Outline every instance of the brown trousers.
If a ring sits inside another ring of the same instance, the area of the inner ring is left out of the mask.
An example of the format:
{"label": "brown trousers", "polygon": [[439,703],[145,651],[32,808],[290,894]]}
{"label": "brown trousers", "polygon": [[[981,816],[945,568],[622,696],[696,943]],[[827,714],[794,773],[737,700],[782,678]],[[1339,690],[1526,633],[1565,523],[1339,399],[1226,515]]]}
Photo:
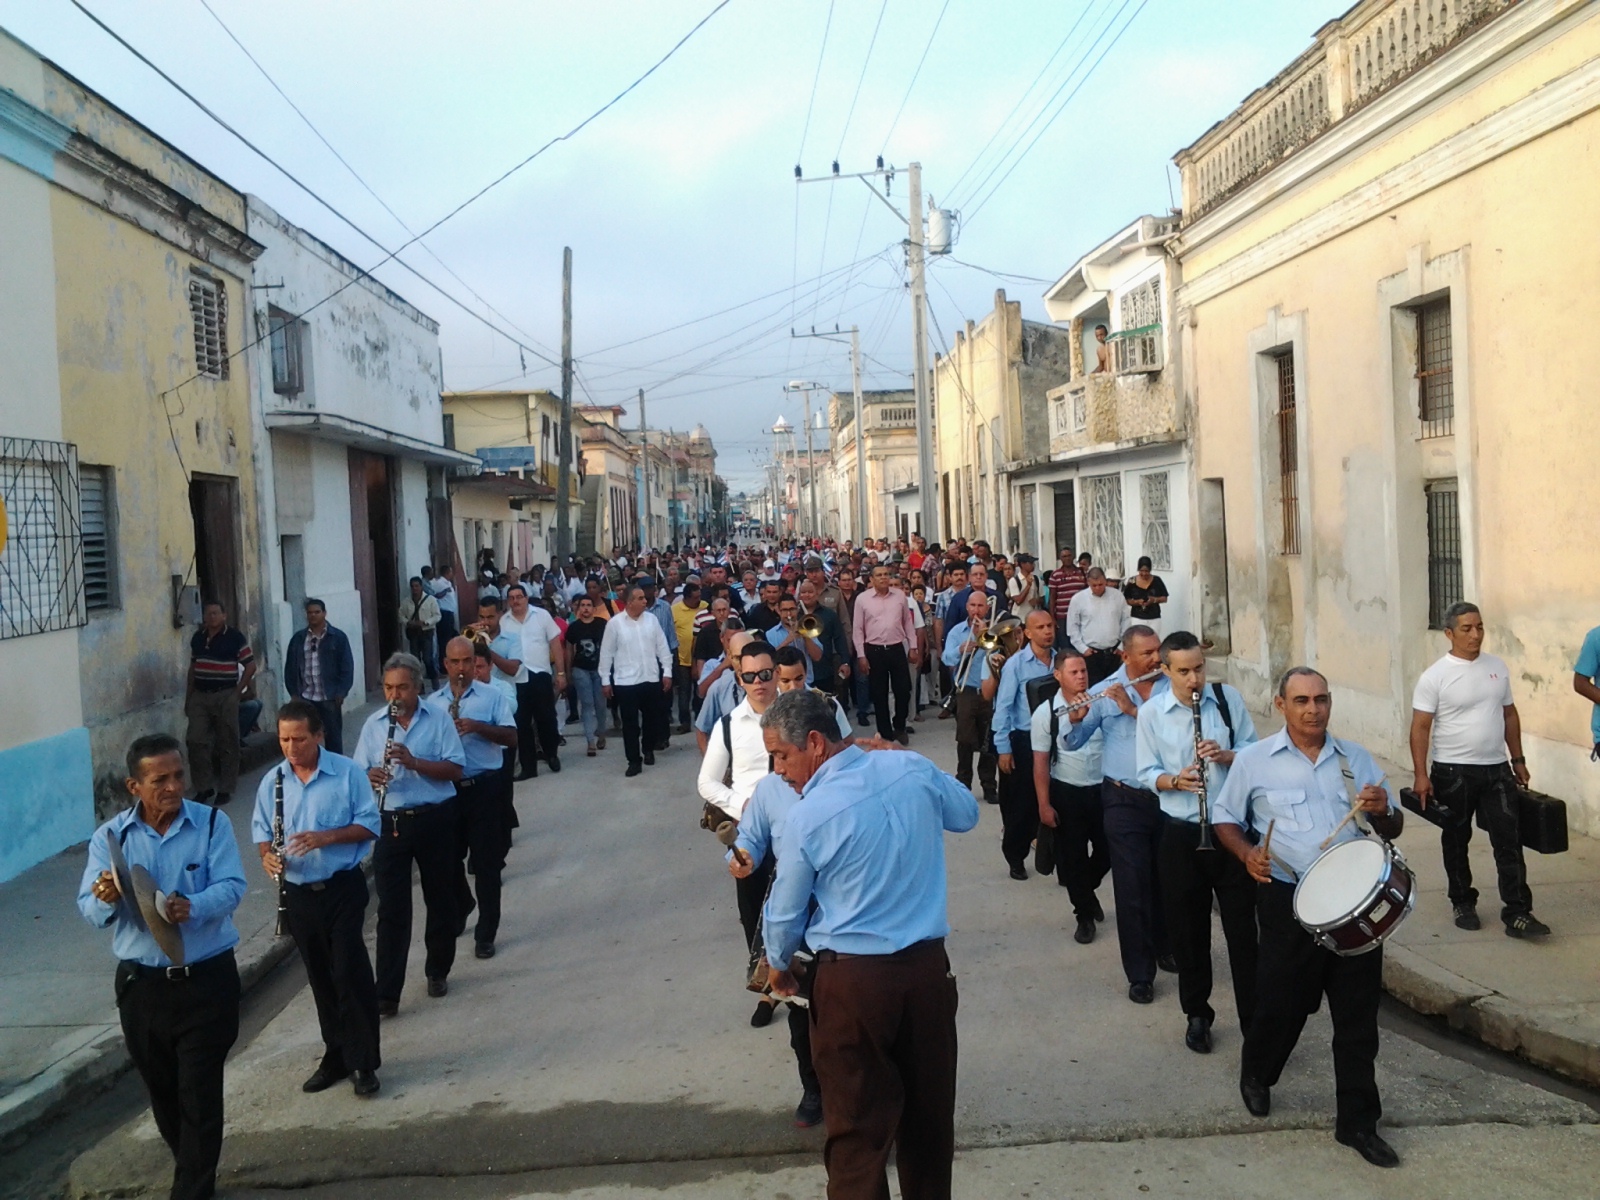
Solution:
{"label": "brown trousers", "polygon": [[210,692],[192,691],[186,701],[187,730],[186,736],[191,782],[196,792],[212,789],[219,793],[232,793],[237,785],[240,766],[239,697],[236,688],[227,688]]}
{"label": "brown trousers", "polygon": [[957,1060],[957,988],[941,938],[920,943],[892,955],[834,958],[827,950],[818,954],[811,1005],[813,1060],[822,1091],[826,1139],[824,1152],[829,1200],[890,1200],[886,1166],[893,1146],[902,1200],[947,1200],[951,1197]]}

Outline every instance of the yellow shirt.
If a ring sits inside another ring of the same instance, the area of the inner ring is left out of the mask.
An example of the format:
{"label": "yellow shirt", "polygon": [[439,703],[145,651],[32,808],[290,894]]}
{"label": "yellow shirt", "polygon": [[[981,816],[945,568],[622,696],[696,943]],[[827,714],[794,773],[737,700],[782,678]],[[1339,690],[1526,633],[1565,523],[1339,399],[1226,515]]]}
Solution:
{"label": "yellow shirt", "polygon": [[688,667],[692,665],[692,654],[694,635],[694,620],[696,615],[706,604],[702,601],[692,608],[686,607],[681,599],[670,605],[678,640],[677,661],[680,666]]}

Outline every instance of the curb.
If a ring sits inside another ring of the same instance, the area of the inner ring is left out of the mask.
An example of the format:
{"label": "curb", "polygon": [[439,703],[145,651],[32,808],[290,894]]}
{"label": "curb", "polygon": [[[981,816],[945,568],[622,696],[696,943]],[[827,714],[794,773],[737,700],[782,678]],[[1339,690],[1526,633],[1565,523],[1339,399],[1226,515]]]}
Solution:
{"label": "curb", "polygon": [[[1411,950],[1391,943],[1385,949],[1383,983],[1385,990],[1420,1014],[1444,1017],[1452,1029],[1586,1085],[1600,1085],[1600,1043],[1593,1033],[1582,1029],[1578,1020],[1582,1006],[1551,1006],[1544,1008],[1525,1005],[1452,973]],[[1558,1019],[1564,1014],[1572,1018],[1568,1023]]]}
{"label": "curb", "polygon": [[[107,1031],[0,1099],[0,1151],[8,1150],[28,1139],[41,1126],[67,1110],[110,1088],[115,1081],[132,1066],[120,1028],[113,1014]],[[267,933],[241,943],[236,952],[242,993],[250,991],[295,949],[292,938],[278,938]]]}

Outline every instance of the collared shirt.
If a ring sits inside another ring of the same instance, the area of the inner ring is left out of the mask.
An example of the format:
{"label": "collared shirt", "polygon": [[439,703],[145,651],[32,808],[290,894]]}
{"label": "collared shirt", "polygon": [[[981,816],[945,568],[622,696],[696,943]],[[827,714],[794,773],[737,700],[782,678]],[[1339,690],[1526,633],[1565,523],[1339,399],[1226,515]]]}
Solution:
{"label": "collared shirt", "polygon": [[[506,694],[474,679],[460,698],[458,712],[462,718],[515,729],[514,703],[508,700]],[[468,778],[499,770],[504,766],[504,747],[477,733],[470,733],[461,739],[465,755],[464,776]],[[453,723],[449,707],[455,698],[450,683],[441,687],[420,702]]]}
{"label": "collared shirt", "polygon": [[1066,624],[1066,633],[1073,646],[1082,651],[1111,649],[1117,645],[1128,616],[1128,606],[1123,594],[1109,587],[1098,597],[1089,589],[1077,593],[1069,606]]}
{"label": "collared shirt", "polygon": [[[1157,789],[1156,782],[1162,774],[1175,775],[1196,761],[1193,710],[1170,687],[1141,706],[1137,720],[1136,758],[1140,785],[1158,795],[1162,810],[1171,818],[1193,823],[1198,821],[1198,799],[1194,792]],[[1234,751],[1257,741],[1256,729],[1240,693],[1230,685],[1221,685],[1229,707],[1233,732],[1231,738],[1209,682],[1202,692],[1201,716],[1203,737]],[[1219,763],[1206,763],[1208,798],[1217,795],[1226,783],[1229,768]]]}
{"label": "collared shirt", "polygon": [[402,627],[406,627],[409,634],[409,625],[415,621],[424,633],[430,632],[436,627],[440,619],[440,610],[437,601],[431,593],[425,589],[421,598],[415,598],[408,594],[402,601],[399,608],[399,614]]}
{"label": "collared shirt", "polygon": [[[1211,822],[1239,825],[1261,837],[1271,823],[1274,831],[1270,849],[1275,859],[1270,870],[1274,878],[1293,884],[1322,853],[1322,843],[1333,834],[1334,844],[1364,836],[1353,820],[1334,831],[1349,813],[1353,796],[1369,784],[1389,789],[1384,775],[1366,749],[1353,742],[1327,735],[1314,763],[1295,746],[1285,729],[1240,750],[1211,807]],[[1348,789],[1339,757],[1342,753],[1351,773]],[[1391,812],[1395,808],[1393,793],[1388,794]]]}
{"label": "collared shirt", "polygon": [[1087,580],[1084,572],[1075,565],[1065,568],[1058,568],[1050,573],[1046,580],[1052,614],[1059,623],[1065,621],[1072,598],[1087,588]]}
{"label": "collared shirt", "polygon": [[240,668],[253,661],[253,656],[249,643],[240,631],[230,626],[225,626],[214,638],[203,628],[197,629],[191,639],[191,651],[195,688],[203,692],[215,692],[237,688]]}
{"label": "collared shirt", "polygon": [[521,658],[526,676],[541,674],[549,675],[552,671],[550,641],[561,639],[561,631],[554,618],[543,608],[530,606],[526,620],[519,622],[509,614],[502,616],[502,630],[508,630],[519,635],[521,640],[521,653],[507,656]]}
{"label": "collared shirt", "polygon": [[[801,798],[790,784],[777,774],[768,774],[756,784],[739,817],[736,847],[748,855],[752,863],[759,866],[770,854],[776,860],[784,851],[787,814]],[[731,862],[735,852],[731,848],[724,856]]]}
{"label": "collared shirt", "polygon": [[[276,777],[281,773],[283,781],[285,839],[297,833],[341,829],[352,824],[363,826],[376,836],[380,831],[380,817],[373,790],[365,772],[351,759],[322,748],[311,778],[303,783],[287,760],[265,773],[258,787],[251,823],[252,840],[258,844],[273,841]],[[368,842],[332,844],[299,856],[285,856],[287,881],[299,885],[325,881],[336,873],[357,866],[370,847]]]}
{"label": "collared shirt", "polygon": [[659,683],[661,678],[671,678],[673,658],[659,621],[647,611],[636,620],[624,610],[607,621],[601,645],[599,672],[604,686],[630,686],[646,683]]}
{"label": "collared shirt", "polygon": [[1065,711],[1067,701],[1059,693],[1035,708],[1031,717],[1031,745],[1036,753],[1052,753],[1052,740],[1050,732],[1052,713],[1056,720],[1056,737],[1049,772],[1052,779],[1065,784],[1082,787],[1097,786],[1102,778],[1102,748],[1105,736],[1098,730],[1088,736],[1081,748],[1073,749],[1067,744],[1071,734],[1071,718]]}
{"label": "collared shirt", "polygon": [[[951,629],[946,637],[940,660],[953,671],[959,667],[963,654],[962,647],[972,634],[969,621],[962,621]],[[987,653],[980,648],[974,650],[971,662],[963,678],[953,678],[952,686],[975,689],[990,676]]]}
{"label": "collared shirt", "polygon": [[660,625],[669,650],[676,652],[678,645],[678,637],[671,604],[668,600],[658,595],[657,599],[646,610]]}
{"label": "collared shirt", "polygon": [[767,640],[774,650],[793,643],[801,651],[805,675],[805,682],[809,687],[814,681],[814,665],[812,659],[806,652],[806,640],[795,630],[791,630],[781,624],[767,631]]}
{"label": "collared shirt", "polygon": [[442,613],[448,613],[454,616],[458,615],[458,605],[456,593],[454,586],[449,580],[438,575],[426,585],[434,596],[437,604]]}
{"label": "collared shirt", "polygon": [[225,812],[185,799],[180,812],[162,836],[144,821],[137,805],[121,811],[98,828],[90,840],[88,858],[77,897],[80,913],[97,929],[115,924],[111,950],[116,958],[152,967],[173,965],[139,916],[132,896],[126,896],[113,906],[100,900],[90,890],[102,871],[110,870],[109,838],[117,839],[127,865],[145,867],[159,892],[183,894],[191,903],[190,919],[176,926],[182,938],[186,963],[192,965],[226,952],[240,941],[231,916],[247,888],[233,828]]}
{"label": "collared shirt", "polygon": [[[1574,670],[1576,674],[1593,681],[1600,677],[1600,626],[1589,631],[1584,638]],[[1591,735],[1594,742],[1600,745],[1600,703],[1592,707],[1591,722]]]}
{"label": "collared shirt", "polygon": [[[408,748],[414,757],[426,761],[447,761],[465,767],[466,757],[461,740],[448,716],[418,704],[408,728],[396,723],[395,742]],[[429,778],[416,771],[391,763],[387,767],[394,774],[386,794],[386,807],[398,809],[438,803],[454,798],[454,783]],[[378,709],[364,723],[353,758],[360,767],[367,769],[383,765],[389,720],[387,709]]]}
{"label": "collared shirt", "polygon": [[320,649],[327,630],[325,625],[323,633],[315,634],[307,630],[306,636],[302,644],[302,681],[301,696],[305,699],[313,701],[322,701],[327,699],[322,680]]}
{"label": "collared shirt", "polygon": [[[727,716],[729,739],[725,745],[720,726],[709,731],[707,748],[698,776],[698,790],[701,797],[737,819],[757,783],[771,771],[771,761],[760,725],[761,717],[744,698]],[[729,773],[731,763],[731,785],[723,782]]]}
{"label": "collared shirt", "polygon": [[1050,662],[1039,658],[1030,645],[1026,645],[1011,656],[1002,669],[996,694],[992,728],[994,745],[998,754],[1013,754],[1010,734],[1017,732],[1028,733],[1031,729],[1031,711],[1026,700],[1026,683],[1033,679],[1049,675],[1052,671]]}
{"label": "collared shirt", "polygon": [[917,641],[912,613],[907,603],[907,593],[892,587],[882,597],[874,590],[870,589],[858,595],[855,604],[853,632],[854,646],[857,657],[866,657],[865,647],[869,645],[914,647]]}
{"label": "collared shirt", "polygon": [[[694,723],[695,729],[709,736],[722,717],[731,711],[743,698],[743,692],[738,685],[735,673],[730,669],[711,684],[702,700],[701,710]],[[713,668],[708,666],[702,677]]]}
{"label": "collared shirt", "polygon": [[[525,651],[522,630],[514,624],[508,624],[502,615],[501,632],[490,641],[489,648],[497,655],[505,659],[521,663]],[[507,674],[497,665],[492,665],[491,674],[494,679],[504,681],[513,685],[527,682],[529,677],[526,664],[520,665],[515,674]]]}
{"label": "collared shirt", "polygon": [[884,955],[948,934],[944,832],[965,832],[978,824],[979,807],[971,791],[917,753],[888,751],[868,753],[853,745],[824,762],[808,782],[785,820],[785,842],[765,908],[765,935],[768,960],[775,969],[786,969],[802,938],[814,949],[830,949],[840,953]]}
{"label": "collared shirt", "polygon": [[[966,605],[974,590],[969,584],[952,593],[943,611],[944,620],[948,625],[967,619]],[[1009,601],[993,580],[986,580],[984,595],[995,600],[993,616],[997,617],[1009,606]]]}
{"label": "collared shirt", "polygon": [[[1112,699],[1098,695],[1080,722],[1073,724],[1068,718],[1062,721],[1064,731],[1070,725],[1070,734],[1064,733],[1063,745],[1072,750],[1083,748],[1096,733],[1102,733],[1101,766],[1103,777],[1136,788],[1144,788],[1139,779],[1137,763],[1137,718],[1124,713]],[[1095,691],[1102,691],[1114,684],[1121,684],[1137,711],[1147,703],[1130,684],[1124,665],[1102,682]],[[1151,699],[1170,685],[1164,676],[1152,682]]]}

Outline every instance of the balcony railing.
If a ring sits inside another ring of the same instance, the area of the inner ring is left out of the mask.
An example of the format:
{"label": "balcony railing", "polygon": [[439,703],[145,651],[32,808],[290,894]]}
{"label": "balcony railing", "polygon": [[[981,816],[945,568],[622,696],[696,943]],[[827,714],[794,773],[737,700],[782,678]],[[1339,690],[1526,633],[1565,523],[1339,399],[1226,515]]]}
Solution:
{"label": "balcony railing", "polygon": [[1109,335],[1107,341],[1112,345],[1115,371],[1119,374],[1158,372],[1164,367],[1164,342],[1162,326],[1158,323],[1131,329],[1118,331]]}
{"label": "balcony railing", "polygon": [[1120,376],[1107,374],[1092,375],[1047,392],[1051,455],[1058,456],[1092,448],[1174,440],[1182,435],[1174,388],[1157,374],[1145,372]]}
{"label": "balcony railing", "polygon": [[866,413],[868,429],[914,428],[916,424],[916,409],[914,405],[876,405],[868,408]]}

